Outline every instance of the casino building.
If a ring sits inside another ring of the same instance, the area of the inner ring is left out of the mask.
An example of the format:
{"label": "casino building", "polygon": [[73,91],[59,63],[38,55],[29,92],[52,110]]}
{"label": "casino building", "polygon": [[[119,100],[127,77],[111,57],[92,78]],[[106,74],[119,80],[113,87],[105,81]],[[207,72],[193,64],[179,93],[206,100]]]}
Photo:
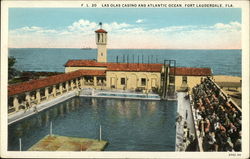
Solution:
{"label": "casino building", "polygon": [[166,60],[165,64],[146,63],[115,63],[107,62],[107,32],[101,28],[95,31],[96,35],[97,53],[97,60],[69,60],[65,65],[65,73],[72,72],[78,70],[94,70],[103,71],[103,76],[91,76],[85,80],[89,83],[93,82],[95,86],[105,86],[105,89],[113,89],[136,90],[143,90],[146,92],[158,91],[161,90],[172,94],[176,90],[185,89],[189,87],[192,87],[197,84],[200,80],[200,76],[211,76],[211,69],[207,68],[197,68],[175,67],[175,63],[173,65],[174,60]]}
{"label": "casino building", "polygon": [[164,64],[156,63],[129,63],[107,62],[107,46],[108,32],[101,28],[95,31],[97,48],[97,60],[68,60],[65,65],[65,73],[40,79],[33,80],[8,86],[8,108],[9,114],[15,113],[22,109],[25,109],[59,97],[70,92],[80,90],[83,88],[90,88],[111,90],[125,90],[146,93],[159,93],[163,99],[168,99],[169,97],[173,97],[176,91],[188,91],[193,87],[200,82],[201,77],[212,76],[212,72],[210,68],[198,68],[176,67],[174,60],[165,60]]}

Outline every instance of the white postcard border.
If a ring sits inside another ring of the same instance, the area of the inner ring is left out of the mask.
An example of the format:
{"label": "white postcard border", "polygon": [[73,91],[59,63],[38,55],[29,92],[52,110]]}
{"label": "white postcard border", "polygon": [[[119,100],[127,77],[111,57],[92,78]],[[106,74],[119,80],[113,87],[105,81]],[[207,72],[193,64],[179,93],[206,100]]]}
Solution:
{"label": "white postcard border", "polygon": [[[77,158],[245,158],[249,157],[249,66],[249,1],[180,1],[111,1],[60,1],[62,2],[54,1],[2,1],[1,14],[1,84],[1,152],[1,157],[8,157],[12,158],[16,157],[21,158],[31,158],[40,157],[53,158],[51,157],[60,158],[70,158],[68,157]],[[39,8],[43,7],[60,8],[83,8],[83,5],[90,4],[97,4],[99,8],[102,4],[106,3],[121,4],[138,4],[143,3],[147,4],[151,3],[158,4],[164,3],[165,4],[175,4],[179,3],[184,4],[188,3],[201,4],[233,4],[235,8],[242,8],[242,85],[245,87],[242,87],[242,114],[243,118],[242,123],[242,130],[243,135],[242,152],[204,152],[205,153],[197,152],[125,152],[62,152],[17,152],[7,151],[7,89],[7,83],[8,79],[7,76],[8,46],[8,8],[15,7],[26,7]],[[230,156],[230,154],[236,154],[236,156]]]}

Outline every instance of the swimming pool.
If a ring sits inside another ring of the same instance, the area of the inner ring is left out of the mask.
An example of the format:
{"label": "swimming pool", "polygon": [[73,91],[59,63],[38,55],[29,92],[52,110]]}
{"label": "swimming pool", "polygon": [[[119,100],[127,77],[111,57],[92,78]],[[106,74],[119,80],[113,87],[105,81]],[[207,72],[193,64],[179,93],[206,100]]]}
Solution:
{"label": "swimming pool", "polygon": [[175,101],[139,100],[102,98],[82,97],[75,97],[54,106],[22,120],[9,125],[8,130],[8,151],[19,150],[19,138],[21,138],[23,150],[26,150],[45,136],[49,134],[50,121],[53,123],[53,133],[59,135],[65,136],[80,137],[98,139],[99,137],[99,126],[102,125],[102,139],[107,140],[109,144],[104,151],[175,151],[175,127],[176,105]]}

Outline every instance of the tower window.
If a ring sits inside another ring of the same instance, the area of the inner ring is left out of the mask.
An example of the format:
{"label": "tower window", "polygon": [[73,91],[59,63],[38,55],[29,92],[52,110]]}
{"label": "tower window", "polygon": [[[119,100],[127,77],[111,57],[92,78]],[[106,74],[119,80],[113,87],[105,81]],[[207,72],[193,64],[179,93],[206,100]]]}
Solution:
{"label": "tower window", "polygon": [[101,56],[103,56],[103,53],[101,53]]}
{"label": "tower window", "polygon": [[121,85],[125,85],[125,78],[121,78]]}
{"label": "tower window", "polygon": [[99,43],[100,39],[100,34],[97,34],[98,38],[97,42],[98,41]]}
{"label": "tower window", "polygon": [[100,42],[104,41],[103,40],[103,36],[104,35],[100,34]]}
{"label": "tower window", "polygon": [[141,78],[141,84],[142,86],[146,86],[146,78]]}

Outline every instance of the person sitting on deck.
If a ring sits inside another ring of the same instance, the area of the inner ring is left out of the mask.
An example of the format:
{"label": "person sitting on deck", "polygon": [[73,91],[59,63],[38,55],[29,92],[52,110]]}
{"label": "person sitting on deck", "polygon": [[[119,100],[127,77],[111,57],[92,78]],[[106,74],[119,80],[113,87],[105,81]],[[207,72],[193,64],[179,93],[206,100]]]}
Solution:
{"label": "person sitting on deck", "polygon": [[193,95],[194,108],[196,113],[196,117],[199,117],[198,124],[200,133],[203,138],[204,143],[203,144],[205,151],[241,151],[241,112],[236,109],[233,104],[229,102],[228,97],[222,94],[219,88],[208,78],[202,79],[201,84],[194,87],[192,91]]}

